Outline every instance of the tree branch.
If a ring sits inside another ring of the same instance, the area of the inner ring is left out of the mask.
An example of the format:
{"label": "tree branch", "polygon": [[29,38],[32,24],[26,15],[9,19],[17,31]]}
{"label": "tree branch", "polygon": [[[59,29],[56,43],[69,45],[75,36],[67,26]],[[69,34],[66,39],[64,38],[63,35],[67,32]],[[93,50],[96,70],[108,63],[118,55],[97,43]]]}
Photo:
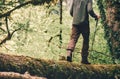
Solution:
{"label": "tree branch", "polygon": [[41,4],[40,5],[46,2],[47,3],[51,3],[49,2],[53,0],[31,0],[29,1],[28,1],[24,3],[17,6],[11,10],[5,13],[0,15],[0,18],[7,17],[5,16],[10,16],[11,13],[17,9],[18,9],[24,6],[30,4],[37,5]]}
{"label": "tree branch", "polygon": [[1,29],[4,33],[6,31],[4,29],[0,27],[0,31]]}
{"label": "tree branch", "polygon": [[3,43],[4,43],[8,40],[10,40],[15,32],[21,29],[22,28],[17,28],[19,29],[16,29],[11,33],[6,36],[0,43],[1,46]]}
{"label": "tree branch", "polygon": [[18,9],[26,5],[31,3],[33,1],[30,1],[26,2],[17,6],[11,10],[5,13],[0,15],[0,18],[7,17],[5,16],[10,16],[11,13],[17,9]]}
{"label": "tree branch", "polygon": [[17,31],[21,29],[22,28],[15,29],[11,34],[10,32],[8,24],[8,18],[7,17],[9,16],[6,16],[5,19],[6,23],[7,35],[0,43],[0,45],[1,45],[6,42],[6,41],[11,39],[12,35]]}
{"label": "tree branch", "polygon": [[15,29],[11,34],[8,26],[8,18],[6,17],[10,16],[11,13],[17,9],[18,9],[26,5],[31,4],[36,5],[40,4],[40,5],[46,2],[49,3],[51,3],[49,2],[53,0],[31,0],[29,1],[28,1],[24,3],[17,6],[11,10],[5,13],[0,15],[0,19],[1,18],[5,17],[6,25],[7,33],[8,33],[6,37],[0,42],[0,46],[1,45],[6,42],[6,41],[11,39],[12,35],[17,31],[21,29],[22,28]]}

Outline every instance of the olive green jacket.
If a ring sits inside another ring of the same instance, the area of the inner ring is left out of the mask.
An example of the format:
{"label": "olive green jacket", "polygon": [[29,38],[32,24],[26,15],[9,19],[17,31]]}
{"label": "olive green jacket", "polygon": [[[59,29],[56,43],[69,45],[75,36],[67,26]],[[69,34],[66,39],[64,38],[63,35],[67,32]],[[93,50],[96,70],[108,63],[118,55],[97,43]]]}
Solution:
{"label": "olive green jacket", "polygon": [[88,13],[89,14],[93,17],[96,18],[97,18],[97,17],[93,10],[92,5],[92,0],[71,0],[70,11],[71,16],[73,16],[73,24],[80,24],[82,22],[90,20],[89,19]]}

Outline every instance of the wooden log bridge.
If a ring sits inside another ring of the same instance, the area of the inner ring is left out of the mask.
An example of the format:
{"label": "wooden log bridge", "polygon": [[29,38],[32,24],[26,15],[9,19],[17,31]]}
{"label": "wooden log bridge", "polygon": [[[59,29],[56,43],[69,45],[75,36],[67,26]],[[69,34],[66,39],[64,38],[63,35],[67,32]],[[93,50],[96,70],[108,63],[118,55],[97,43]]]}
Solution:
{"label": "wooden log bridge", "polygon": [[0,72],[13,72],[23,74],[26,72],[27,72],[31,75],[33,76],[44,77],[48,79],[120,79],[120,67],[119,63],[117,66],[117,64],[113,65],[93,65],[95,64],[87,65],[75,63],[71,63],[64,61],[58,61],[48,60],[40,59],[24,56],[9,55],[0,53]]}

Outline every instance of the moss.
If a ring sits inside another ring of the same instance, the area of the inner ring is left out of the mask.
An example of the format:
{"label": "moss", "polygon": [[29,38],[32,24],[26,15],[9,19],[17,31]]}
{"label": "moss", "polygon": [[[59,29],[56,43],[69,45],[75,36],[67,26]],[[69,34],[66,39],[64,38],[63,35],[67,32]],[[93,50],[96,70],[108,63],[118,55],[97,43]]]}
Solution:
{"label": "moss", "polygon": [[[21,73],[25,73],[26,71],[30,73],[32,75],[34,75],[46,77],[49,79],[115,79],[115,77],[119,77],[120,71],[120,65],[83,65],[75,63],[71,63],[63,61],[58,62],[50,60],[37,59],[29,57],[8,55],[2,54],[0,54],[0,71],[12,71]],[[19,60],[21,61],[18,61]]]}

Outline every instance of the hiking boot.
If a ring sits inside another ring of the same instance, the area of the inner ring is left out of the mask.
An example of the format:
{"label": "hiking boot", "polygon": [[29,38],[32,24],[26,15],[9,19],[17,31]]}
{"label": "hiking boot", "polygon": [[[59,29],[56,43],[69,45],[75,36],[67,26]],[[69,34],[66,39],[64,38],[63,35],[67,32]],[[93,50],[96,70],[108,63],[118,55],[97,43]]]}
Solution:
{"label": "hiking boot", "polygon": [[81,61],[82,64],[92,64],[87,60],[85,61]]}
{"label": "hiking boot", "polygon": [[88,56],[86,55],[87,56],[82,56],[82,60],[81,63],[84,64],[91,64],[88,60]]}
{"label": "hiking boot", "polygon": [[67,50],[67,60],[68,62],[72,62],[72,50],[68,49],[70,50]]}
{"label": "hiking boot", "polygon": [[67,60],[68,62],[72,62],[72,57],[68,56],[67,55]]}

